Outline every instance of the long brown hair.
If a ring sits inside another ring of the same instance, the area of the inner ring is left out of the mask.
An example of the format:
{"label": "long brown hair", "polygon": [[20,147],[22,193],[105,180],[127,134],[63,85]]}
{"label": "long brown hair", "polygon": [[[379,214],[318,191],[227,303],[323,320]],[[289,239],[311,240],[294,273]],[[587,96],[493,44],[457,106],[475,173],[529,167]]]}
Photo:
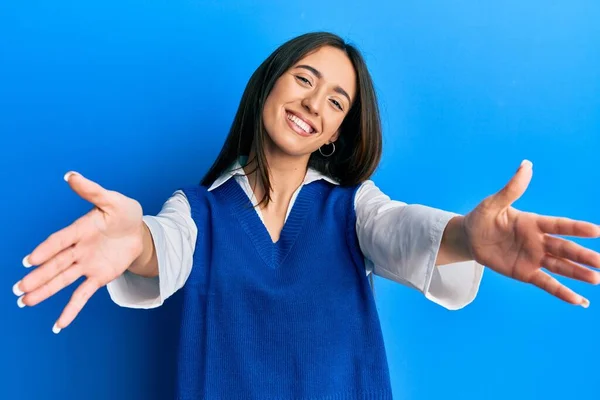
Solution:
{"label": "long brown hair", "polygon": [[271,188],[266,157],[264,151],[264,144],[268,137],[262,119],[262,114],[265,102],[277,79],[306,55],[324,46],[335,47],[345,52],[352,63],[357,77],[357,95],[353,105],[342,123],[335,153],[329,157],[324,157],[317,151],[311,155],[308,166],[336,180],[342,185],[354,185],[364,182],[373,174],[380,161],[382,149],[382,138],[380,117],[376,95],[370,74],[360,52],[337,35],[326,32],[314,32],[301,35],[288,41],[275,50],[257,69],[250,78],[243,95],[228,136],[219,155],[200,183],[205,186],[209,186],[241,156],[248,156],[252,149],[256,157],[252,160],[248,160],[248,164],[253,161],[258,180],[263,185],[265,196],[260,202],[266,205],[270,200]]}
{"label": "long brown hair", "polygon": [[[262,114],[265,102],[277,79],[306,55],[324,46],[331,46],[344,51],[352,62],[357,78],[357,96],[348,114],[342,123],[334,154],[326,158],[317,151],[310,156],[308,166],[336,180],[342,185],[354,185],[362,183],[373,174],[379,163],[382,151],[382,132],[378,103],[371,76],[360,52],[337,35],[326,32],[314,32],[299,36],[288,41],[275,50],[258,68],[251,77],[245,89],[237,112],[225,143],[219,155],[200,183],[204,186],[209,186],[241,156],[248,156],[252,149],[256,157],[252,160],[248,160],[247,164],[254,162],[254,171],[263,186],[265,195],[258,204],[267,204],[270,200],[271,188],[264,146],[268,136],[263,123]],[[371,288],[374,293],[374,280],[371,272],[369,279]]]}

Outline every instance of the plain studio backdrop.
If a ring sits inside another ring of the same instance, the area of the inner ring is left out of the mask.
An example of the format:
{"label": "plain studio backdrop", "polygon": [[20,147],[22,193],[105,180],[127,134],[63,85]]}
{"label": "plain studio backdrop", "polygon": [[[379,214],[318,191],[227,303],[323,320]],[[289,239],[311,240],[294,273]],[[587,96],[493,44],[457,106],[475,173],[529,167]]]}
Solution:
{"label": "plain studio backdrop", "polygon": [[[199,181],[221,148],[249,76],[276,47],[296,35],[315,30],[331,30],[358,45],[368,62],[380,99],[385,139],[383,160],[373,180],[394,199],[465,213],[505,184],[525,157],[535,163],[532,183],[515,208],[599,222],[600,65],[600,4],[596,1],[443,1],[329,2],[132,0],[76,1],[0,1],[0,152],[2,229],[0,239],[2,270],[0,277],[0,399],[56,399],[169,399],[173,391],[180,298],[177,294],[158,310],[134,310],[116,307],[102,287],[71,326],[55,336],[50,330],[76,286],[71,286],[36,307],[19,309],[10,287],[27,273],[20,261],[33,247],[89,210],[90,205],[75,195],[61,178],[71,169],[140,201],[146,214],[155,214],[176,188]],[[377,277],[376,293],[396,399],[598,399],[600,288],[566,279],[561,280],[591,300],[590,309],[569,305],[538,289],[486,270],[478,297],[464,309],[451,313],[411,289]],[[575,239],[599,251],[599,240]]]}

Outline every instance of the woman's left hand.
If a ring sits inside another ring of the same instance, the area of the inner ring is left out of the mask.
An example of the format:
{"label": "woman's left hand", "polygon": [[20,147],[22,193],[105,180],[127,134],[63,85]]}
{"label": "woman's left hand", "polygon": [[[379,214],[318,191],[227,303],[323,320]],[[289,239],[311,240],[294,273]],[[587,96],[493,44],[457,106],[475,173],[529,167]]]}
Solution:
{"label": "woman's left hand", "polygon": [[594,284],[600,284],[600,272],[586,267],[581,264],[600,269],[600,254],[568,240],[551,235],[563,235],[590,238],[600,237],[600,226],[589,222],[573,220],[568,218],[547,216],[517,210],[510,206],[525,192],[532,178],[532,167],[530,162],[524,161],[507,185],[497,193],[486,198],[472,211],[466,215],[463,221],[471,256],[478,262],[499,273],[517,280],[532,284],[569,303],[588,307],[589,301],[559,282],[542,268],[556,274]]}

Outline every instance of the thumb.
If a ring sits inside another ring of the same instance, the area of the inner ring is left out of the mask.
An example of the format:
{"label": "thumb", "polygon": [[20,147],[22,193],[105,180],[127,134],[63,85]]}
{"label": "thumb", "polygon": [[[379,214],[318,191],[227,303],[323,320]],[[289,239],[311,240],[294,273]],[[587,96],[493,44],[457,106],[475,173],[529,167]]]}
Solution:
{"label": "thumb", "polygon": [[107,208],[110,204],[110,197],[108,191],[100,185],[86,178],[82,175],[74,171],[70,171],[65,174],[64,179],[79,196],[103,210]]}
{"label": "thumb", "polygon": [[499,192],[494,195],[494,203],[501,208],[508,207],[522,196],[526,190],[532,178],[532,163],[528,160],[523,160],[519,168],[507,184]]}

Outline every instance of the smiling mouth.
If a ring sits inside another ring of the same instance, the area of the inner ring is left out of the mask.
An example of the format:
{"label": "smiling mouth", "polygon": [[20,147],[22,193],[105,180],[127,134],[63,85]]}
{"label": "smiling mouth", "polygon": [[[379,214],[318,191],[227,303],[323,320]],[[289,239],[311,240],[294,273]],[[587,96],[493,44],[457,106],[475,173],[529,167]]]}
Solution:
{"label": "smiling mouth", "polygon": [[300,130],[300,133],[308,135],[313,135],[317,131],[310,125],[297,116],[290,112],[286,110],[286,118],[295,130]]}

